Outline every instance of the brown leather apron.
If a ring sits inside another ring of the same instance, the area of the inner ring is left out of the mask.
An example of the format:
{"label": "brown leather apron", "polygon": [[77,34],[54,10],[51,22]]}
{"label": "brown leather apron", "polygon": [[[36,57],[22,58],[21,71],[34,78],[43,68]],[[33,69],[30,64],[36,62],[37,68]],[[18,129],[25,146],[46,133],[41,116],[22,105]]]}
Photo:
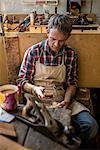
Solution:
{"label": "brown leather apron", "polygon": [[[65,66],[63,61],[62,60],[62,64],[57,66],[47,66],[43,64],[40,63],[40,59],[39,58],[37,62],[36,60],[36,64],[35,68],[36,68],[34,77],[33,78],[34,85],[39,86],[45,87],[44,88],[44,94],[46,97],[44,101],[47,106],[51,106],[54,102],[59,102],[63,101],[65,93],[65,91],[63,87],[63,85],[66,80],[66,66]],[[69,107],[70,111],[71,109],[71,115],[74,115],[84,110],[88,110],[87,111],[89,110],[84,106],[78,102],[74,100],[73,100],[70,106]],[[34,96],[36,96],[35,93]],[[66,114],[66,111],[65,112]]]}

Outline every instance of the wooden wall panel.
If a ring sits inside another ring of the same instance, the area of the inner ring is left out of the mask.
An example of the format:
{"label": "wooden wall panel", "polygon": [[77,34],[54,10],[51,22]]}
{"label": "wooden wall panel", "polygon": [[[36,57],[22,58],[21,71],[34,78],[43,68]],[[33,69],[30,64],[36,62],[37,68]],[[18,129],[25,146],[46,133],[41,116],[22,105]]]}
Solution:
{"label": "wooden wall panel", "polygon": [[74,34],[69,38],[68,43],[74,48],[75,48],[78,54],[79,60],[79,86],[82,87],[99,87],[100,89],[100,34]]}
{"label": "wooden wall panel", "polygon": [[[100,34],[95,34],[88,33],[90,34],[79,33],[75,33],[69,38],[68,43],[69,45],[76,49],[77,52],[79,56],[79,87],[86,87],[88,88],[93,87],[100,88]],[[40,33],[42,34],[27,33],[29,34],[20,34],[19,36],[19,40],[20,54],[21,60],[22,60],[25,50],[32,45],[46,38],[46,34]]]}
{"label": "wooden wall panel", "polygon": [[[94,33],[95,34],[87,33],[89,34],[82,32],[84,33],[73,33],[71,37],[69,38],[67,43],[77,51],[79,58],[79,85],[80,87],[84,87],[91,88],[91,87],[96,88],[100,87],[100,34]],[[0,84],[4,84],[8,82],[11,83],[15,83],[18,74],[19,68],[20,65],[25,52],[27,48],[28,48],[34,44],[44,39],[46,39],[47,35],[44,33],[20,33],[15,37],[6,37],[4,42],[3,37],[0,37]]]}
{"label": "wooden wall panel", "polygon": [[40,41],[44,39],[46,39],[47,35],[42,33],[25,33],[23,34],[24,33],[18,35],[19,39],[20,54],[20,56],[21,62],[24,55],[24,52],[31,46],[34,44],[35,44]]}
{"label": "wooden wall panel", "polygon": [[7,61],[5,48],[5,44],[4,37],[0,36],[0,85],[5,84],[9,83],[8,82],[8,74]]}
{"label": "wooden wall panel", "polygon": [[15,37],[5,37],[5,48],[7,60],[8,72],[8,79],[9,83],[16,84],[16,80],[18,75],[20,63],[21,63],[20,58],[19,52],[19,48],[18,37],[17,36]]}

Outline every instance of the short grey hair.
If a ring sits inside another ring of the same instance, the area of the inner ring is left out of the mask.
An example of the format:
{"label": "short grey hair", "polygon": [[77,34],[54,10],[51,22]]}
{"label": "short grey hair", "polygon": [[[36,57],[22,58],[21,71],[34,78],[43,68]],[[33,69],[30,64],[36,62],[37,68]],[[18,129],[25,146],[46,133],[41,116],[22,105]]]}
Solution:
{"label": "short grey hair", "polygon": [[48,23],[48,31],[49,33],[50,29],[55,28],[57,28],[58,31],[63,33],[65,34],[68,33],[69,35],[72,30],[72,24],[70,19],[67,15],[61,14],[57,14],[52,16],[51,16]]}

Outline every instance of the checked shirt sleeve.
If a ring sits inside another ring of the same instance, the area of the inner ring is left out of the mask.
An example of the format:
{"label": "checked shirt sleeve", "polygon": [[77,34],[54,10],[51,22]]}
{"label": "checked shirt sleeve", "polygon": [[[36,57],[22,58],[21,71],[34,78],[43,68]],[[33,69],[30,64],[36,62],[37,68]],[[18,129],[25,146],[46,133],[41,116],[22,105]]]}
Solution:
{"label": "checked shirt sleeve", "polygon": [[34,72],[34,59],[32,49],[32,47],[30,48],[25,52],[23,60],[20,68],[17,81],[17,86],[18,84],[19,89],[22,89],[24,84],[27,82],[30,83],[32,83],[32,75]]}
{"label": "checked shirt sleeve", "polygon": [[70,50],[68,53],[67,67],[67,74],[66,72],[67,76],[67,86],[73,85],[77,86],[78,78],[78,56],[76,52],[74,51],[76,50]]}

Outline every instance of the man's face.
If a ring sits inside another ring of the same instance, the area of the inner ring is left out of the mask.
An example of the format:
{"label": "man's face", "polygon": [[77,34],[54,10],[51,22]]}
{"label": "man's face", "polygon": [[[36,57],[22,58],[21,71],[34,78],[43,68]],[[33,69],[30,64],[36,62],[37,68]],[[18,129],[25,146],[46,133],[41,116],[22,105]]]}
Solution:
{"label": "man's face", "polygon": [[48,34],[48,37],[49,45],[52,51],[56,52],[60,52],[59,51],[65,44],[65,43],[69,36],[68,34],[64,35],[63,33],[58,31],[57,29],[53,28],[51,29],[50,30]]}

